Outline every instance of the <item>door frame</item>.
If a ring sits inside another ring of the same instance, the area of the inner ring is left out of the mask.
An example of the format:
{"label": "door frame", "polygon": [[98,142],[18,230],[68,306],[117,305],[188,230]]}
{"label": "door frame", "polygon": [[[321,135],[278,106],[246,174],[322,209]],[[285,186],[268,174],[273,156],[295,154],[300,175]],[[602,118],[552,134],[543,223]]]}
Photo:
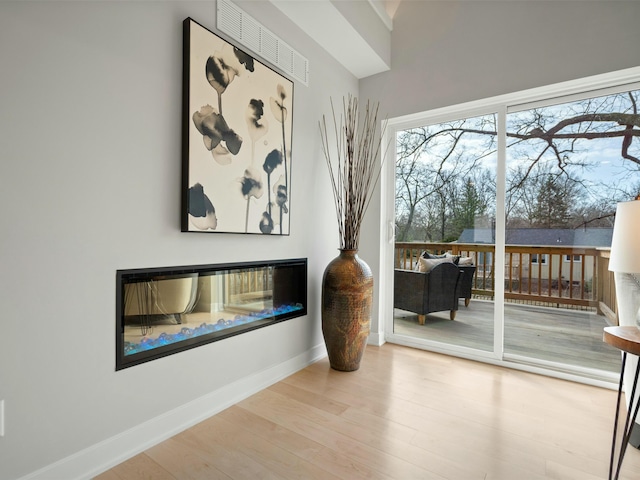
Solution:
{"label": "door frame", "polygon": [[[610,94],[640,88],[640,66],[632,68],[475,101],[397,117],[388,120],[381,140],[383,146],[390,145],[380,151],[387,152],[383,161],[380,183],[380,236],[379,240],[380,270],[378,308],[381,330],[375,343],[380,345],[386,341],[441,353],[607,388],[617,388],[617,375],[606,373],[594,379],[592,370],[577,368],[567,368],[563,365],[546,362],[530,362],[526,358],[504,355],[504,304],[505,214],[504,209],[506,170],[506,115],[508,111],[527,109],[528,105],[545,101],[552,103],[575,100],[596,96],[600,94]],[[396,159],[395,138],[398,131],[428,124],[432,124],[465,117],[489,114],[498,114],[498,152],[496,208],[496,263],[494,325],[494,351],[490,352],[434,342],[420,340],[393,333],[393,279],[395,232],[395,171]]]}

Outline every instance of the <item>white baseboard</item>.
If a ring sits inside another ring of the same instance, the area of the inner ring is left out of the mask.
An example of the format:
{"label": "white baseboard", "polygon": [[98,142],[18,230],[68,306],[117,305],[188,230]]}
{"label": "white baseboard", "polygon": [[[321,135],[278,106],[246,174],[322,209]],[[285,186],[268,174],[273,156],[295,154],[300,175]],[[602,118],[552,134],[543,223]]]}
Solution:
{"label": "white baseboard", "polygon": [[386,342],[384,332],[371,332],[368,337],[367,344],[377,346],[381,346]]}
{"label": "white baseboard", "polygon": [[296,357],[228,385],[148,421],[25,476],[19,480],[82,480],[89,479],[113,467],[250,396],[326,356],[325,344],[320,344]]}

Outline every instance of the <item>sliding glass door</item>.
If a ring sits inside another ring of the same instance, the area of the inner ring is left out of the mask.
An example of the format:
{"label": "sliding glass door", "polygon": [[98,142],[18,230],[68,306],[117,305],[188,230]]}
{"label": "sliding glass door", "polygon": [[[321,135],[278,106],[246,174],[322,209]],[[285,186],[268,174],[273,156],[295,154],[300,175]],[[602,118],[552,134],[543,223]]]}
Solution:
{"label": "sliding glass door", "polygon": [[640,189],[640,149],[636,140],[640,91],[633,90],[565,101],[542,101],[510,109],[507,115],[506,196],[506,237],[507,253],[505,279],[505,353],[518,357],[533,357],[544,362],[566,364],[580,368],[619,371],[619,355],[602,342],[602,330],[608,323],[600,305],[599,291],[610,281],[610,274],[603,268],[611,242],[616,202],[635,198]]}
{"label": "sliding glass door", "polygon": [[[392,248],[393,282],[393,319],[385,333],[389,340],[467,356],[526,364],[594,378],[604,378],[620,369],[620,355],[602,343],[602,327],[616,322],[613,276],[606,270],[616,203],[632,199],[640,193],[640,83],[639,70],[622,86],[615,86],[619,78],[587,80],[477,102],[390,121],[389,137],[396,145],[391,159],[393,171],[394,210],[395,240]],[[455,269],[440,267],[447,263],[455,265]],[[451,288],[450,275],[458,276]]]}
{"label": "sliding glass door", "polygon": [[[429,341],[492,352],[494,347],[493,258],[496,210],[496,114],[489,114],[451,120],[399,131],[396,136],[397,163],[396,168],[396,269],[413,271],[412,273],[396,272],[396,306],[393,328],[395,333]],[[442,268],[440,263],[449,263],[460,267],[439,280],[431,280]],[[466,292],[455,298],[448,277],[455,288],[456,282],[466,284]],[[412,305],[408,296],[415,296],[414,285],[424,277],[428,281],[419,284],[423,290]],[[449,295],[451,302],[439,301]],[[462,278],[458,278],[460,270],[464,272]]]}

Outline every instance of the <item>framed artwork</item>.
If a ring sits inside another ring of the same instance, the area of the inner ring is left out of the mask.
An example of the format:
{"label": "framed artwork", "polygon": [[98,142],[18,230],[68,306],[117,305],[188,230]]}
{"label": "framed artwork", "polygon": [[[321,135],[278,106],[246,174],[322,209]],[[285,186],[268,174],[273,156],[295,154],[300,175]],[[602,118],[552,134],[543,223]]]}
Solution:
{"label": "framed artwork", "polygon": [[290,235],[290,213],[293,82],[189,18],[183,23],[183,76],[182,231],[197,232]]}

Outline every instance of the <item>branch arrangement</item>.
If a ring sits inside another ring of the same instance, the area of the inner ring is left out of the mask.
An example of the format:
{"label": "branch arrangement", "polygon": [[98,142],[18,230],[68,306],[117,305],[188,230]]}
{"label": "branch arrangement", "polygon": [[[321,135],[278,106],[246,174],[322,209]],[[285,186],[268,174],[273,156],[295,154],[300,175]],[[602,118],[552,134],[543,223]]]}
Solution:
{"label": "branch arrangement", "polygon": [[[335,149],[330,146],[325,116],[320,123],[320,129],[323,151],[329,171],[332,186],[339,229],[340,249],[358,249],[359,245],[361,226],[375,187],[380,177],[381,165],[378,161],[381,144],[380,138],[377,134],[378,114],[379,104],[371,105],[367,102],[363,116],[359,118],[359,108],[357,99],[350,95],[343,101],[342,115],[337,119],[333,101],[331,102],[335,139]],[[335,151],[335,158],[331,153]]]}

